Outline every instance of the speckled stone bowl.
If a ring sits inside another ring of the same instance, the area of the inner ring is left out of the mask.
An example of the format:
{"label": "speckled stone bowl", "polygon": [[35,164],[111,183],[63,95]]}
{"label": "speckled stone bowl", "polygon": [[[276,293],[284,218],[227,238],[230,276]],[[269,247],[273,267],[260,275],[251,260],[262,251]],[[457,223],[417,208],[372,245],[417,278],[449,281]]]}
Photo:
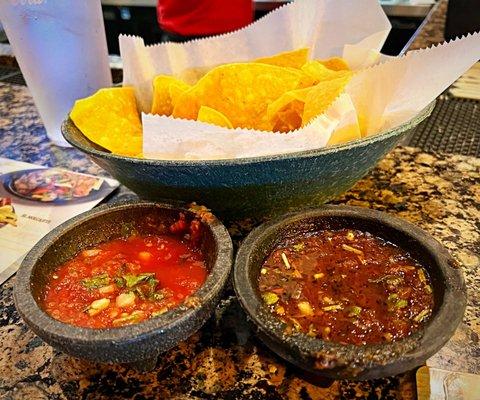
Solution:
{"label": "speckled stone bowl", "polygon": [[39,304],[48,274],[86,247],[94,246],[102,242],[128,235],[130,230],[134,229],[142,234],[155,234],[168,232],[169,225],[177,220],[180,212],[186,213],[187,218],[195,216],[194,212],[179,204],[166,204],[142,202],[131,202],[114,205],[105,205],[80,215],[64,223],[45,236],[26,256],[17,274],[14,290],[14,299],[18,311],[29,327],[48,344],[74,356],[101,362],[122,363],[135,363],[140,369],[152,367],[155,363],[159,354],[171,348],[198,330],[211,314],[221,295],[231,269],[233,253],[232,242],[225,227],[215,218],[206,222],[202,220],[202,238],[200,244],[205,256],[209,274],[204,284],[194,295],[199,301],[190,306],[181,305],[162,315],[134,325],[109,329],[92,329],[76,327],[53,319],[43,311]]}
{"label": "speckled stone bowl", "polygon": [[[462,274],[444,248],[435,240],[420,229],[411,224],[384,213],[363,208],[343,206],[326,206],[319,208],[286,215],[259,227],[250,234],[242,244],[236,258],[234,270],[234,286],[241,304],[256,328],[259,337],[275,352],[287,360],[306,371],[311,376],[320,376],[333,379],[351,379],[360,380],[392,376],[417,367],[442,347],[449,339],[462,319],[466,305],[466,289]],[[257,280],[262,263],[278,244],[287,238],[325,229],[339,229],[343,228],[356,229],[369,232],[399,246],[407,251],[427,269],[432,280],[434,299],[434,312],[422,329],[403,339],[392,343],[360,346],[323,341],[301,333],[285,334],[286,325],[273,315],[264,304],[259,294]]]}
{"label": "speckled stone bowl", "polygon": [[251,158],[202,161],[172,161],[132,158],[115,155],[89,141],[69,118],[63,123],[62,132],[66,140],[75,147],[90,156],[92,160],[141,197],[148,200],[173,199],[188,201],[196,201],[207,206],[220,216],[229,218],[236,217],[271,215],[297,208],[302,205],[319,205],[337,196],[350,188],[374,166],[396,143],[429,115],[434,107],[432,103],[411,120],[396,128],[380,134],[345,144],[321,149],[280,155]]}

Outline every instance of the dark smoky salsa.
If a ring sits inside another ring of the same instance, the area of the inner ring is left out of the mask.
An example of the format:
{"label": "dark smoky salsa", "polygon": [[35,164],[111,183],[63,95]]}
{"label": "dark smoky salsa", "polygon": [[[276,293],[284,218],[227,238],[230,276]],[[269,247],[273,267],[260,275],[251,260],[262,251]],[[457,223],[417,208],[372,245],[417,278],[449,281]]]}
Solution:
{"label": "dark smoky salsa", "polygon": [[394,341],[409,336],[427,321],[431,314],[434,302],[431,282],[426,270],[404,250],[382,239],[365,232],[354,230],[325,230],[286,242],[275,249],[266,259],[261,268],[258,281],[261,296],[271,312],[286,323],[288,332],[303,332],[310,336],[339,343],[361,345]]}

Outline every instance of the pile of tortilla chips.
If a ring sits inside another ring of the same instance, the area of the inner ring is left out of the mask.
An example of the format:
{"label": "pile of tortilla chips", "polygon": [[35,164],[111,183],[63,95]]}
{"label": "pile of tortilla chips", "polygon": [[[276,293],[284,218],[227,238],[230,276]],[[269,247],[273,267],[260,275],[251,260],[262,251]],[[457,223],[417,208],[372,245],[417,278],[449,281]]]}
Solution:
{"label": "pile of tortilla chips", "polygon": [[118,88],[107,88],[101,89],[93,95],[83,99],[77,100],[70,114],[70,118],[85,136],[91,141],[116,154],[131,156],[139,156],[142,151],[142,128],[133,88],[128,87]]}
{"label": "pile of tortilla chips", "polygon": [[[153,84],[154,91],[151,113],[154,114],[199,121],[227,128],[244,128],[264,131],[287,132],[300,128],[325,111],[342,92],[353,74],[344,60],[336,57],[325,60],[308,60],[309,50],[305,48],[243,63],[223,64],[208,71],[193,84],[189,84],[174,76],[162,75],[155,77]],[[132,87],[102,89],[92,96],[77,101],[70,115],[74,122],[87,138],[114,153],[130,156],[140,156],[142,151],[142,129]]]}

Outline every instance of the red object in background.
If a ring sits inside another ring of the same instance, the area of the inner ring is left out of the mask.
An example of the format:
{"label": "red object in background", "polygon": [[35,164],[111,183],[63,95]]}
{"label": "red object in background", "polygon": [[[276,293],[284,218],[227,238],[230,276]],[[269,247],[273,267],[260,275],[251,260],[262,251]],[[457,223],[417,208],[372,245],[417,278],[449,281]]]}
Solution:
{"label": "red object in background", "polygon": [[161,28],[165,31],[185,36],[198,36],[218,34],[235,30],[245,26],[252,22],[253,18],[253,13],[252,0],[159,0],[157,8],[157,17]]}

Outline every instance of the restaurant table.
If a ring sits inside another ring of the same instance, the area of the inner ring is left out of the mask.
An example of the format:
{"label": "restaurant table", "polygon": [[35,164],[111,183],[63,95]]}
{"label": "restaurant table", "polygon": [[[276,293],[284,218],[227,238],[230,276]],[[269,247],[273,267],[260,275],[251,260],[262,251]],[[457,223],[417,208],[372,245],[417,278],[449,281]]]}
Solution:
{"label": "restaurant table", "polygon": [[[233,399],[243,400],[252,399],[416,399],[415,371],[392,377],[364,382],[334,381],[313,384],[304,379],[302,374],[266,348],[255,336],[229,286],[212,316],[200,331],[161,356],[155,369],[150,372],[140,372],[123,365],[104,365],[74,358],[52,348],[35,335],[21,320],[13,305],[12,292],[15,276],[0,287],[0,398],[5,399]],[[391,152],[365,177],[350,190],[331,203],[368,207],[386,212],[411,222],[429,232],[449,250],[464,272],[467,284],[468,304],[464,319],[453,337],[427,364],[432,367],[480,374],[480,312],[478,308],[480,301],[480,232],[480,159],[456,154],[427,152],[417,148],[399,146]],[[107,174],[77,150],[57,147],[49,143],[27,87],[0,82],[0,156],[47,166],[58,166],[101,176]],[[237,246],[249,231],[262,221],[252,219],[238,221],[224,221]],[[127,188],[122,188],[105,201],[111,202],[137,198]],[[438,32],[430,26],[421,40],[427,43]]]}
{"label": "restaurant table", "polygon": [[[200,331],[161,357],[153,372],[138,372],[125,366],[109,366],[76,359],[51,348],[26,327],[15,310],[12,297],[13,277],[0,288],[0,397],[8,399],[85,399],[104,398],[251,399],[313,399],[324,398],[415,399],[414,373],[360,383],[336,380],[325,387],[313,385],[302,379],[302,374],[289,366],[262,345],[252,332],[231,290],[227,291],[212,317]],[[430,154],[411,147],[397,147],[368,175],[333,203],[369,207],[390,213],[418,225],[443,243],[463,268],[469,290],[468,306],[464,321],[448,344],[429,361],[429,365],[451,370],[480,373],[479,318],[478,304],[480,297],[476,288],[480,287],[480,259],[478,255],[480,212],[480,158],[449,154]],[[48,166],[60,166],[82,172],[104,175],[103,171],[75,149],[60,149],[49,142],[26,87],[1,83],[0,88],[0,156]],[[237,244],[259,221],[251,220],[225,222]],[[107,201],[135,198],[132,193],[123,188]]]}

